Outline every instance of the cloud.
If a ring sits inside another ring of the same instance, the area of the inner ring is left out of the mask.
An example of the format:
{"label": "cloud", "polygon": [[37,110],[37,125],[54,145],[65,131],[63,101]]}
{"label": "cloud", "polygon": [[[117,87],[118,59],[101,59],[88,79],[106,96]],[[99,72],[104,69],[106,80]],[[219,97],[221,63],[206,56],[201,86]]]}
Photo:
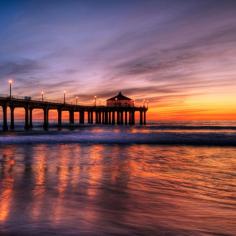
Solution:
{"label": "cloud", "polygon": [[[77,96],[84,101],[91,101],[95,95],[100,99],[106,99],[114,95],[121,90],[124,94],[133,98],[138,101],[149,98],[156,106],[178,107],[193,96],[203,96],[213,93],[218,97],[225,91],[229,91],[236,86],[235,56],[236,52],[236,18],[235,1],[221,1],[215,0],[197,1],[193,0],[185,1],[177,1],[120,1],[116,3],[98,4],[93,1],[77,2],[70,4],[43,1],[39,6],[34,4],[16,4],[14,10],[10,5],[6,10],[3,5],[0,11],[0,25],[4,29],[0,35],[0,44],[5,46],[0,49],[0,79],[13,76],[18,80],[14,85],[14,92],[21,94],[26,93],[39,94],[38,90],[44,89],[46,94],[53,99],[61,96],[65,88],[68,92],[68,96]],[[7,83],[3,85],[2,90],[7,91]]]}
{"label": "cloud", "polygon": [[45,69],[45,67],[43,66],[38,62],[34,60],[27,59],[23,59],[21,60],[0,62],[0,75],[1,77],[6,76],[14,76],[30,74],[34,73],[37,71]]}

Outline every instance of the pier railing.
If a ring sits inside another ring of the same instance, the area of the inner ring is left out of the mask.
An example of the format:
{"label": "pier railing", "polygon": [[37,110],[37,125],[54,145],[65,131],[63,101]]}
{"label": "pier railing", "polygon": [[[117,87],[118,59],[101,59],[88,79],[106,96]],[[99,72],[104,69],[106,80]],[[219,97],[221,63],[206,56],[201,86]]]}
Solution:
{"label": "pier railing", "polygon": [[[74,97],[67,97],[64,103],[64,99],[49,99],[46,97],[42,98],[44,99],[37,97],[39,98],[37,98],[30,96],[24,96],[14,95],[10,96],[6,94],[0,94],[0,99],[4,99],[19,100],[24,101],[41,102],[46,103],[63,104],[71,105],[88,106],[93,106],[95,105],[93,101],[89,102],[82,102],[78,100],[77,102],[76,102]],[[101,105],[100,103],[99,105]],[[103,103],[102,105],[104,105]]]}
{"label": "pier railing", "polygon": [[[21,101],[28,101],[44,103],[63,104],[70,105],[87,106],[91,106],[102,107],[106,106],[106,102],[105,101],[101,101],[97,100],[96,105],[94,101],[83,101],[77,100],[73,97],[71,96],[66,98],[65,102],[64,103],[64,99],[48,99],[48,98],[44,96],[43,99],[39,97],[36,98],[31,96],[26,96],[14,95],[10,96],[7,94],[0,94],[0,99],[9,99]],[[144,105],[136,102],[134,106],[135,107],[146,107],[146,108],[148,107]],[[116,105],[116,107],[120,107],[118,106]]]}

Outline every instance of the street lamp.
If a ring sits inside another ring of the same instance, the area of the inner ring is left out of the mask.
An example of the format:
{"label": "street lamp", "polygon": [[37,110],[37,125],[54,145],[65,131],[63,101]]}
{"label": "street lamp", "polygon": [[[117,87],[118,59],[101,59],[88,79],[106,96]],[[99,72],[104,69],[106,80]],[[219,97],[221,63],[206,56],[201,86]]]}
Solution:
{"label": "street lamp", "polygon": [[44,100],[44,93],[45,92],[41,91],[41,96],[43,102]]}
{"label": "street lamp", "polygon": [[97,97],[98,96],[94,96],[94,103],[96,107]]}
{"label": "street lamp", "polygon": [[78,102],[78,96],[76,96],[76,106]]}
{"label": "street lamp", "polygon": [[144,99],[143,102],[143,107],[145,107],[146,101],[146,99]]}
{"label": "street lamp", "polygon": [[12,95],[12,85],[13,81],[11,80],[9,80],[8,83],[9,83],[10,97],[11,99]]}
{"label": "street lamp", "polygon": [[66,92],[64,89],[64,105],[66,100],[66,98],[65,100],[66,96],[65,98]]}

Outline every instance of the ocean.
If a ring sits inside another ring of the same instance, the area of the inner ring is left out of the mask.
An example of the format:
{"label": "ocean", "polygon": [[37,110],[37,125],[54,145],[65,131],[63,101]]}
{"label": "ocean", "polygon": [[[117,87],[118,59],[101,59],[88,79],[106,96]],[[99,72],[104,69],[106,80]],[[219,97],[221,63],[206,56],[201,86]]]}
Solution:
{"label": "ocean", "polygon": [[168,235],[236,235],[236,122],[162,122],[145,126],[120,127],[116,126],[99,126],[89,125],[73,128],[65,128],[59,131],[54,127],[45,132],[38,126],[32,131],[24,132],[19,125],[19,132],[0,132],[0,235],[22,235],[26,236],[43,235]]}

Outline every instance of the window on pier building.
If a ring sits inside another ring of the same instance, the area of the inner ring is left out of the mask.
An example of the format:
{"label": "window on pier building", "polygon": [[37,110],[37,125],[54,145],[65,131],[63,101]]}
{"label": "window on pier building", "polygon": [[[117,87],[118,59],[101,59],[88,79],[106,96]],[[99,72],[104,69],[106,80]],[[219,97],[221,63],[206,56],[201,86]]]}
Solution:
{"label": "window on pier building", "polygon": [[111,106],[126,107],[133,107],[134,105],[134,100],[125,96],[124,96],[120,91],[117,95],[111,98],[107,99],[107,106]]}

